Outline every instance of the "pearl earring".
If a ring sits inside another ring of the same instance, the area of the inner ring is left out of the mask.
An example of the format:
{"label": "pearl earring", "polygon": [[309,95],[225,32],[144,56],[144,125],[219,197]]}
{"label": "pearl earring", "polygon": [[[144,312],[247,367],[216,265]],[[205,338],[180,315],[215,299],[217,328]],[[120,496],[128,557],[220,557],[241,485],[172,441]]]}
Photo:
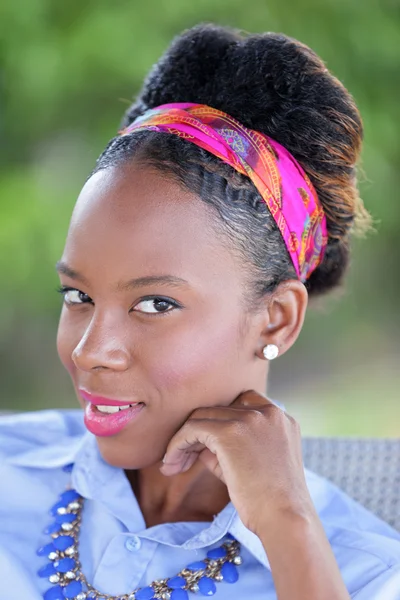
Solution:
{"label": "pearl earring", "polygon": [[270,361],[273,360],[278,357],[279,353],[279,349],[276,345],[272,344],[268,345],[263,348],[263,354],[266,359]]}

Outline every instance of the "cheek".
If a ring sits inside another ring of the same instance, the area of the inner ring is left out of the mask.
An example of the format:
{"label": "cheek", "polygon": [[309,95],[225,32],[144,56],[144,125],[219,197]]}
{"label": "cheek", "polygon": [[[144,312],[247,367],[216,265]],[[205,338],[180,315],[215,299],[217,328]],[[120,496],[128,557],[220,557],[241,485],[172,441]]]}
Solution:
{"label": "cheek", "polygon": [[244,366],[240,356],[240,342],[238,328],[230,322],[206,323],[202,321],[200,328],[197,324],[192,327],[176,328],[167,335],[165,340],[159,339],[151,351],[154,356],[148,356],[147,365],[152,365],[149,369],[148,376],[153,385],[160,390],[162,395],[173,395],[172,401],[176,402],[178,397],[182,395],[184,401],[193,404],[200,401],[202,406],[207,395],[211,405],[224,400],[223,396],[228,395],[239,386],[243,378]]}
{"label": "cheek", "polygon": [[63,308],[61,313],[57,335],[57,351],[62,364],[71,375],[75,369],[75,366],[72,360],[72,353],[74,349],[79,341],[76,334],[71,326],[67,324],[67,316],[65,308]]}

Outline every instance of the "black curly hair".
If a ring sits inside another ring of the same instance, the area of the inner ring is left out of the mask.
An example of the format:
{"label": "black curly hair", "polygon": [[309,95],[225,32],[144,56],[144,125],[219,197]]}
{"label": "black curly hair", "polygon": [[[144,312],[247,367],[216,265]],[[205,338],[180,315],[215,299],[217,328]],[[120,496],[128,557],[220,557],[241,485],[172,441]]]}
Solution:
{"label": "black curly hair", "polygon": [[[150,72],[137,99],[125,113],[120,127],[125,127],[148,109],[170,102],[192,102],[206,104],[230,114],[246,126],[266,134],[287,148],[301,164],[313,182],[327,217],[329,239],[323,262],[311,275],[306,283],[310,295],[322,294],[340,284],[349,262],[350,233],[356,229],[369,227],[369,217],[357,193],[355,167],[362,145],[362,122],[352,97],[340,82],[328,71],[320,58],[307,46],[284,35],[271,33],[244,36],[234,29],[208,24],[200,24],[177,37]],[[258,298],[274,289],[279,283],[297,276],[280,232],[260,195],[250,180],[203,149],[168,133],[142,131],[113,138],[98,159],[91,175],[102,169],[132,160],[155,168],[173,177],[183,186],[214,207],[217,220],[249,267],[251,290]]]}

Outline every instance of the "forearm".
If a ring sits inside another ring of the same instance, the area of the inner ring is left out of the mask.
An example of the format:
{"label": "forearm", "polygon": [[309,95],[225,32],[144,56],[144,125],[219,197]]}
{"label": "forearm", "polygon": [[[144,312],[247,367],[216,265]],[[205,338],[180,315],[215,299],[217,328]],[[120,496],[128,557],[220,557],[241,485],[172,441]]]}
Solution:
{"label": "forearm", "polygon": [[350,596],[347,591],[334,556],[318,516],[312,508],[301,516],[289,513],[278,518],[268,524],[259,536],[263,544],[269,560],[278,600],[349,600]]}

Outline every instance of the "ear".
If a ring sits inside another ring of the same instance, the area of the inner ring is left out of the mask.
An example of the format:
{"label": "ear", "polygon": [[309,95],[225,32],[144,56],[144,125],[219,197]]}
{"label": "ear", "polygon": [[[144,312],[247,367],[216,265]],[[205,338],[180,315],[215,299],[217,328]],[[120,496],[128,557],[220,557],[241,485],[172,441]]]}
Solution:
{"label": "ear", "polygon": [[260,358],[265,358],[262,351],[266,345],[273,344],[277,346],[279,350],[279,355],[283,354],[294,344],[298,337],[302,328],[308,303],[308,294],[304,285],[298,280],[289,280],[279,285],[277,289],[267,298],[267,314],[265,314],[264,328],[261,332],[257,354]]}

